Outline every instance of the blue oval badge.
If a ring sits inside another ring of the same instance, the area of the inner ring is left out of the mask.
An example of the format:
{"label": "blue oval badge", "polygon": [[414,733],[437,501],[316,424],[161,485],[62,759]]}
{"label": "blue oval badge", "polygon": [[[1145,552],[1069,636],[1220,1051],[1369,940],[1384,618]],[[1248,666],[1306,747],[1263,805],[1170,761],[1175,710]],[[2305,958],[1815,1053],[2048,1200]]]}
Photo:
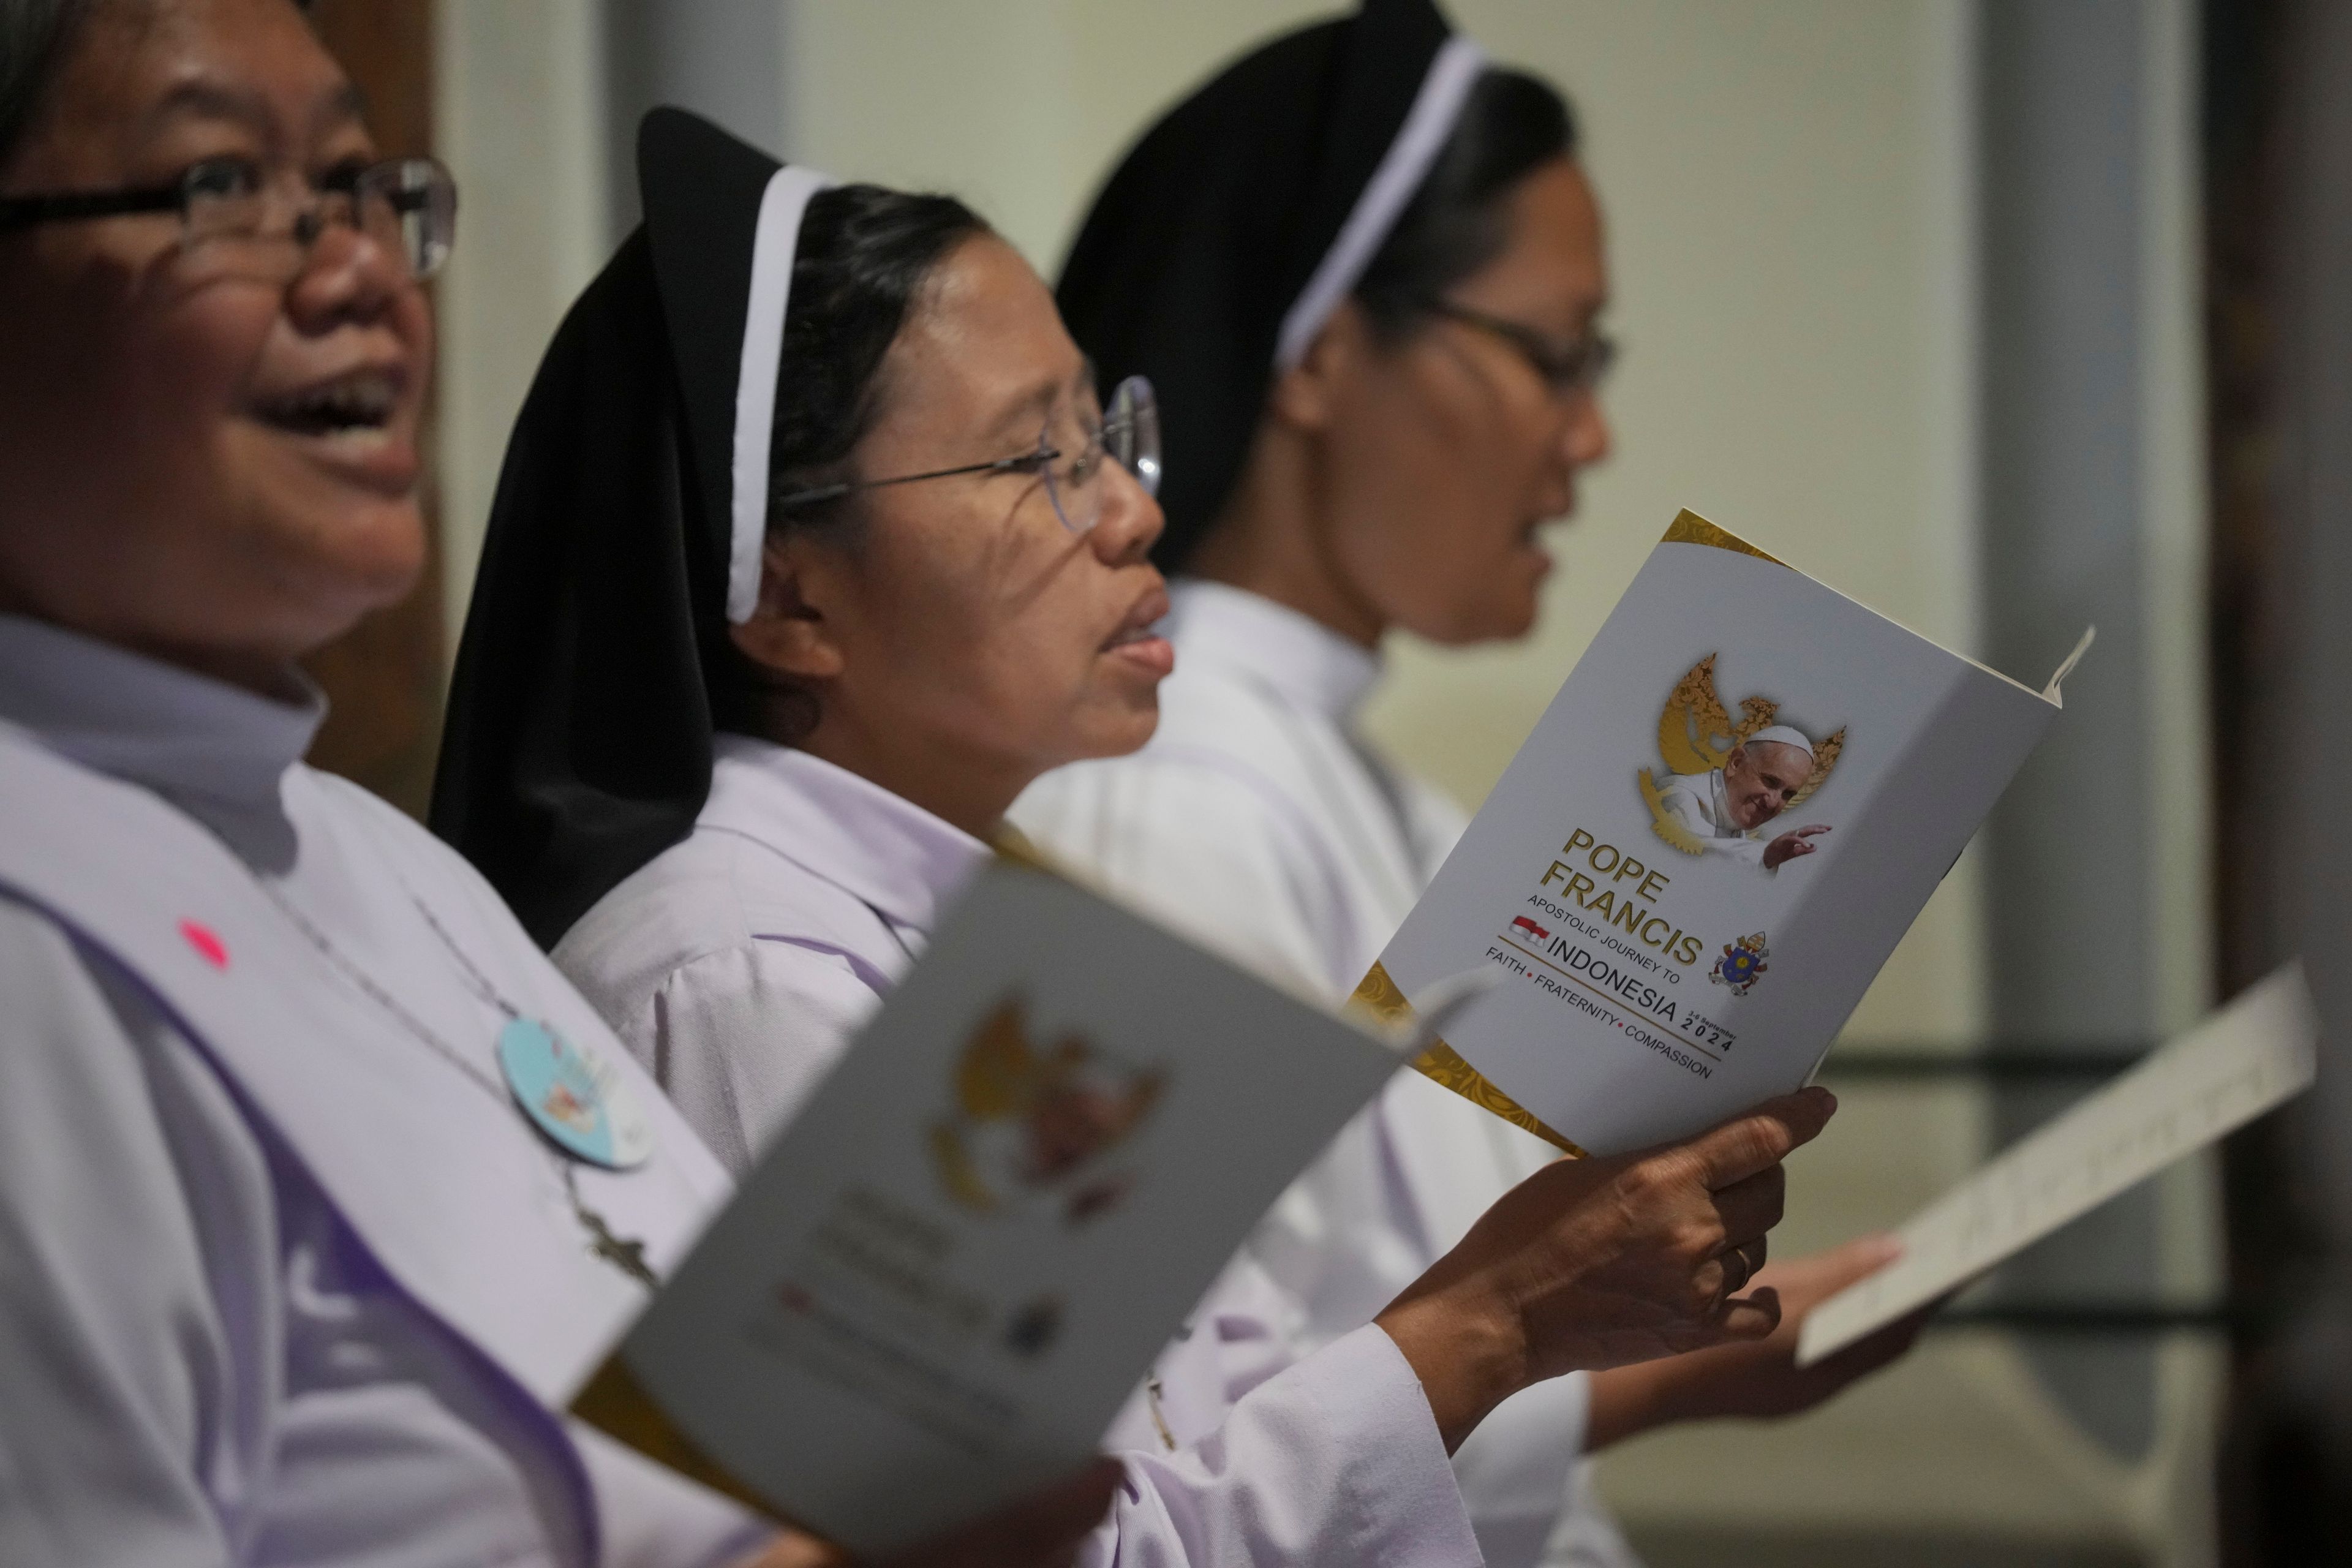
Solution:
{"label": "blue oval badge", "polygon": [[610,1169],[630,1169],[646,1161],[655,1144],[651,1125],[628,1085],[601,1055],[579,1048],[542,1021],[517,1017],[506,1024],[498,1041],[498,1056],[510,1092],[535,1125],[564,1151],[580,1159]]}

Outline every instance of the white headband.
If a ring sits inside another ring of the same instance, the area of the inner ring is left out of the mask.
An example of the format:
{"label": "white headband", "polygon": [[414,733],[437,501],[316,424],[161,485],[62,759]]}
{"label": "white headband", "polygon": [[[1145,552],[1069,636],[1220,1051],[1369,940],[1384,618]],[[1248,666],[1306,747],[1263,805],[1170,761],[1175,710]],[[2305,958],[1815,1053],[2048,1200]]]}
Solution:
{"label": "white headband", "polygon": [[1798,730],[1788,726],[1776,725],[1763,729],[1747,738],[1746,744],[1776,743],[1789,746],[1804,752],[1810,759],[1815,755],[1813,742]]}
{"label": "white headband", "polygon": [[726,608],[730,624],[746,622],[757,608],[770,489],[769,466],[774,401],[798,230],[810,198],[834,182],[813,170],[787,164],[773,174],[763,191],[756,226],[736,401],[730,479],[730,536]]}
{"label": "white headband", "polygon": [[1404,122],[1349,214],[1336,240],[1282,321],[1276,346],[1276,370],[1286,370],[1299,363],[1318,331],[1353,287],[1421,183],[1454,128],[1469,92],[1488,60],[1485,52],[1472,39],[1455,35],[1443,45],[1430,66]]}

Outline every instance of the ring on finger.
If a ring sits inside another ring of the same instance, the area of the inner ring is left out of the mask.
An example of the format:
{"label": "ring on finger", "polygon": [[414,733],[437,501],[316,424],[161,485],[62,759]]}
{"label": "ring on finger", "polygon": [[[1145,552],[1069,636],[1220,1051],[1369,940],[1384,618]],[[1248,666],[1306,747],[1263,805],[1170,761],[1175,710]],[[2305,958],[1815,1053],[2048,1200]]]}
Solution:
{"label": "ring on finger", "polygon": [[1741,1291],[1762,1267],[1765,1258],[1766,1243],[1764,1238],[1759,1237],[1726,1250],[1719,1258],[1724,1269],[1723,1297],[1728,1298]]}

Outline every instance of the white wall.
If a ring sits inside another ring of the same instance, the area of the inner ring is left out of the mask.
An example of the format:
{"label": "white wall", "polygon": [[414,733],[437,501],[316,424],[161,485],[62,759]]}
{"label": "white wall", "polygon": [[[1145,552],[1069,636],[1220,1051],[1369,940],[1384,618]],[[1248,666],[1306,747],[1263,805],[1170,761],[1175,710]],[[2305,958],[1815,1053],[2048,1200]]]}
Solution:
{"label": "white wall", "polygon": [[457,244],[435,289],[440,341],[437,476],[445,559],[444,591],[453,647],[468,603],[485,524],[510,429],[541,354],[562,314],[604,259],[606,230],[603,74],[597,7],[582,0],[441,0],[436,9],[436,142],[461,189]]}

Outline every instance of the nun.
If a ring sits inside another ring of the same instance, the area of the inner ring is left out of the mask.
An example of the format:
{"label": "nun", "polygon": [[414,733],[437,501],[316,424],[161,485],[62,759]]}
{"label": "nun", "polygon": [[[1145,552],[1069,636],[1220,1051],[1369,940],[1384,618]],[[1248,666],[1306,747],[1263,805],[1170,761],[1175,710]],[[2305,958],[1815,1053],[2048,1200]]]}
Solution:
{"label": "nun", "polygon": [[[1053,764],[1134,750],[1150,735],[1171,649],[1150,631],[1167,606],[1149,551],[1160,529],[1155,403],[1143,382],[1099,386],[1029,266],[960,202],[826,181],[771,159],[681,110],[656,110],[638,139],[644,222],[572,309],[542,363],[510,445],[458,663],[433,820],[499,889],[730,1167],[748,1166],[922,949],[1022,789]],[[1652,1158],[1547,1170],[1500,1200],[1447,1257],[1314,1353],[1293,1361],[1283,1299],[1246,1260],[1225,1277],[1112,1436],[1127,1479],[1086,1561],[1478,1563],[1448,1456],[1507,1395],[1567,1371],[1767,1333],[1778,1302],[1739,1294],[1780,1205],[1780,1155],[1819,1130],[1831,1103],[1811,1090]]]}
{"label": "nun", "polygon": [[[1596,395],[1615,351],[1600,322],[1609,294],[1600,212],[1561,95],[1531,75],[1495,65],[1426,0],[1367,0],[1360,12],[1279,37],[1231,64],[1147,129],[1084,217],[1056,292],[1067,327],[1107,379],[1145,374],[1161,390],[1168,468],[1157,560],[1177,575],[1163,631],[1178,654],[1153,741],[1136,754],[1057,770],[1024,794],[1011,816],[1029,837],[1204,940],[1336,1000],[1350,994],[1465,826],[1458,808],[1369,743],[1356,720],[1381,677],[1381,642],[1396,628],[1452,647],[1524,636],[1549,564],[1538,530],[1573,509],[1577,471],[1605,458],[1612,438]],[[1304,1302],[1309,1343],[1347,1331],[1456,1242],[1485,1205],[1558,1152],[1408,1071],[1283,1199],[1250,1247],[1257,1262]],[[1900,1350],[1908,1328],[1802,1378],[1790,1368],[1795,1315],[1765,1346],[1567,1380],[1521,1396],[1454,1457],[1490,1563],[1630,1560],[1574,1459],[1660,1419],[1801,1409]],[[1885,1261],[1886,1244],[1873,1240],[1778,1273],[1784,1301],[1799,1307]]]}
{"label": "nun", "polygon": [[[0,1561],[9,1564],[691,1565],[810,1563],[812,1548],[567,1420],[562,1402],[730,1189],[726,1172],[469,866],[389,806],[300,763],[324,707],[297,660],[413,586],[424,557],[418,429],[433,346],[424,280],[449,249],[456,193],[431,160],[379,156],[345,79],[289,0],[14,0],[0,8]],[[1099,1520],[1118,1475],[1108,1465],[912,1562],[1055,1562]],[[545,1104],[559,1081],[579,1091],[585,1116],[556,1117]]]}

